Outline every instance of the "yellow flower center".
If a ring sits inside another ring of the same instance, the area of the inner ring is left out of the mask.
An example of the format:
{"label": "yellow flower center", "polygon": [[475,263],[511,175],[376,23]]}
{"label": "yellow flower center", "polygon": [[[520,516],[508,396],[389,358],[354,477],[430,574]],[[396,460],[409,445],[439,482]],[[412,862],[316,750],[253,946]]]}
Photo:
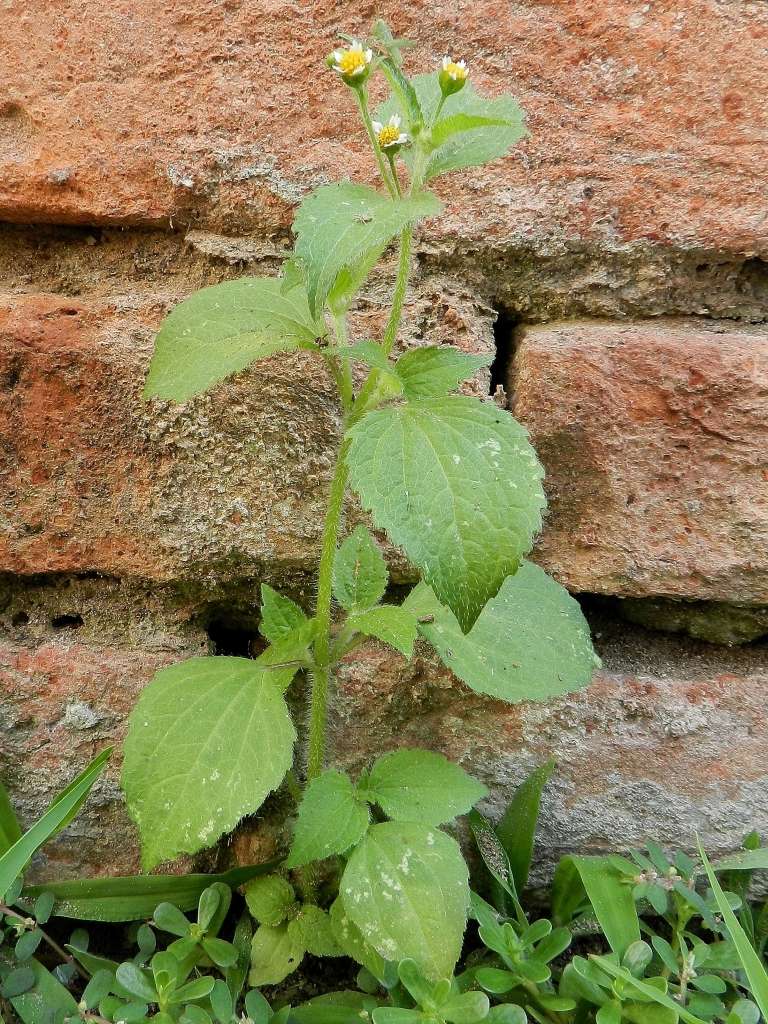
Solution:
{"label": "yellow flower center", "polygon": [[366,68],[366,60],[363,52],[359,50],[347,50],[342,52],[341,56],[337,63],[344,75],[351,75],[360,70]]}
{"label": "yellow flower center", "polygon": [[378,138],[379,144],[382,148],[397,142],[400,135],[399,128],[392,125],[385,125],[378,134]]}
{"label": "yellow flower center", "polygon": [[467,78],[468,71],[466,67],[460,67],[457,63],[451,62],[444,69],[446,73],[453,79],[461,81]]}

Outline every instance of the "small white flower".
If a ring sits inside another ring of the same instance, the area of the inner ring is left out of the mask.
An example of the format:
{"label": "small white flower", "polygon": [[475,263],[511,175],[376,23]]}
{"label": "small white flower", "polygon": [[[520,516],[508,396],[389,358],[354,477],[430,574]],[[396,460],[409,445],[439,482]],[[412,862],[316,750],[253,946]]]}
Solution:
{"label": "small white flower", "polygon": [[454,63],[452,58],[446,55],[442,61],[442,68],[444,73],[453,81],[463,81],[467,78],[468,72],[465,59]]}
{"label": "small white flower", "polygon": [[332,66],[334,70],[346,79],[354,79],[366,73],[372,60],[373,54],[371,49],[364,49],[360,42],[354,39],[348,48],[341,48],[333,51],[332,56],[333,62]]}
{"label": "small white flower", "polygon": [[403,146],[409,142],[409,137],[407,133],[400,131],[401,118],[394,113],[386,124],[376,121],[372,122],[373,129],[376,135],[379,145],[382,150]]}

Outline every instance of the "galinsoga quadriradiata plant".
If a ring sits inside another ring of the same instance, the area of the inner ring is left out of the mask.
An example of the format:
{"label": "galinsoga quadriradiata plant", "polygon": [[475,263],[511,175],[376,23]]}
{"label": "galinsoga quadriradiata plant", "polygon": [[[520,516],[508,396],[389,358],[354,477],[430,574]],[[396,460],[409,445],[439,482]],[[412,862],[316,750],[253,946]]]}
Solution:
{"label": "galinsoga quadriradiata plant", "polygon": [[[475,691],[504,701],[543,700],[587,685],[596,661],[580,608],[564,589],[525,558],[540,527],[544,500],[541,468],[524,428],[494,403],[454,393],[490,360],[444,344],[395,353],[411,266],[413,226],[440,213],[441,203],[428,184],[451,172],[500,157],[525,134],[522,112],[512,97],[484,98],[470,85],[466,63],[446,57],[434,71],[408,79],[400,55],[405,44],[378,21],[368,44],[349,38],[328,57],[328,65],[357,102],[381,180],[379,189],[347,182],[320,187],[301,203],[294,222],[295,249],[279,278],[246,278],[203,289],[178,305],[160,327],[146,385],[146,397],[185,402],[260,359],[296,349],[312,350],[328,367],[338,388],[343,433],[329,490],[312,614],[264,584],[260,630],[269,645],[258,658],[198,657],[159,671],[140,697],[124,747],[123,783],[130,811],[141,830],[144,868],[209,846],[262,804],[293,770],[297,735],[284,694],[295,679],[307,680],[309,717],[303,785],[290,853],[280,873],[256,880],[248,894],[252,911],[261,924],[254,937],[254,984],[280,981],[308,951],[351,955],[377,972],[383,962],[412,958],[430,978],[449,976],[461,949],[469,903],[467,870],[457,842],[440,828],[485,796],[485,787],[437,753],[405,748],[381,757],[356,781],[326,764],[327,705],[336,665],[364,637],[373,637],[409,658],[420,635],[460,680]],[[377,262],[395,240],[400,258],[384,335],[374,340],[348,340],[347,313]],[[404,552],[422,579],[402,604],[384,603],[389,573],[379,545],[363,525],[344,536],[343,507],[350,487],[375,524]],[[333,857],[342,875],[335,900],[318,894],[319,862]],[[391,94],[372,117],[368,89],[372,74],[384,75]],[[353,363],[366,368],[364,382],[356,387]]]}

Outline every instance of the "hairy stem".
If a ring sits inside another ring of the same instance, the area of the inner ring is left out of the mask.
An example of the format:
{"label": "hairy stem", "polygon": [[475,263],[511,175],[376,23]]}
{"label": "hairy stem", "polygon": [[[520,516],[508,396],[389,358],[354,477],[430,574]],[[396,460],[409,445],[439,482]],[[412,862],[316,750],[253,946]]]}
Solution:
{"label": "hairy stem", "polygon": [[388,167],[375,133],[368,108],[367,91],[363,88],[354,89],[355,94],[368,137],[376,158],[379,172],[390,194],[394,198],[396,194],[396,189],[390,176]]}
{"label": "hairy stem", "polygon": [[308,782],[322,772],[325,753],[328,691],[331,679],[330,652],[331,638],[330,634],[333,566],[341,520],[348,475],[346,460],[349,443],[345,438],[340,447],[330,491],[323,532],[322,547],[317,579],[316,623],[317,631],[314,647],[315,666],[311,673],[312,682],[307,775]]}

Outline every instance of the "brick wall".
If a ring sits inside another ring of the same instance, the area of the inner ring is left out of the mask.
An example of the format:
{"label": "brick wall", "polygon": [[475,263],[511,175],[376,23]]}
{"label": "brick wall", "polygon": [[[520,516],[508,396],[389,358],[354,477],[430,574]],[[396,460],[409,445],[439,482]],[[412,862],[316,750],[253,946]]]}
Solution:
{"label": "brick wall", "polygon": [[[212,0],[79,2],[8,0],[3,9],[0,116],[0,769],[27,821],[94,751],[122,736],[124,717],[157,667],[201,650],[247,654],[256,635],[255,596],[263,579],[310,603],[322,506],[339,425],[327,379],[311,355],[270,360],[181,408],[139,399],[154,332],[168,306],[202,285],[246,274],[275,274],[287,248],[294,205],[316,185],[346,175],[372,181],[373,170],[347,94],[321,64],[338,30],[361,31],[379,13],[418,44],[408,55],[412,69],[433,67],[445,51],[465,54],[480,88],[517,93],[529,116],[530,136],[506,159],[439,185],[447,215],[422,231],[402,346],[451,341],[470,351],[498,350],[492,383],[504,383],[516,414],[528,425],[546,468],[550,511],[534,557],[584,601],[604,664],[588,691],[547,704],[512,707],[477,699],[423,651],[409,664],[373,644],[354,653],[343,668],[334,707],[335,757],[349,767],[404,741],[441,748],[490,783],[492,811],[528,769],[553,755],[560,765],[546,795],[542,833],[543,865],[568,848],[595,850],[656,839],[689,845],[696,830],[713,850],[730,848],[752,827],[768,832],[768,326],[768,240],[765,94],[768,83],[768,9],[762,0],[478,0],[474,3]],[[122,807],[114,763],[82,818],[39,859],[43,877],[133,869],[136,837]],[[369,335],[382,321],[387,291],[377,279],[355,313],[359,329]],[[240,859],[271,851],[273,834],[243,829],[232,847]],[[407,583],[408,567],[391,552],[394,577]]]}

